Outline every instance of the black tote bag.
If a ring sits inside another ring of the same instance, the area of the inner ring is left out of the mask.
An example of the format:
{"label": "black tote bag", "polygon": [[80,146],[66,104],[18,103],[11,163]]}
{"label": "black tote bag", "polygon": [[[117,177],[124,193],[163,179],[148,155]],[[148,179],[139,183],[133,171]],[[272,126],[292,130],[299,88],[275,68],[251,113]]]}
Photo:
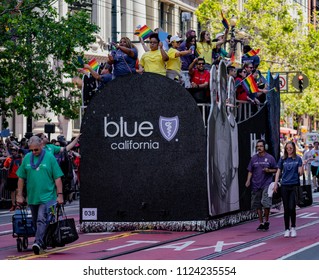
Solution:
{"label": "black tote bag", "polygon": [[45,240],[46,246],[51,247],[62,247],[75,241],[79,238],[76,228],[74,219],[72,218],[67,218],[67,217],[64,211],[64,207],[62,206],[57,206],[57,217],[55,222],[49,224],[46,231]]}

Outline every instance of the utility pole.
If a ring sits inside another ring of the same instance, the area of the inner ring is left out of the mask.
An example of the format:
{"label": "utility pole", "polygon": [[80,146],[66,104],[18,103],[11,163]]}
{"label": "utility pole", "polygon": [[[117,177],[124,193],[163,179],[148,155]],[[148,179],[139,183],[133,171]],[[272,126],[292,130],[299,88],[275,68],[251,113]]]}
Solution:
{"label": "utility pole", "polygon": [[112,6],[111,15],[112,31],[112,42],[117,42],[117,0],[112,0]]}

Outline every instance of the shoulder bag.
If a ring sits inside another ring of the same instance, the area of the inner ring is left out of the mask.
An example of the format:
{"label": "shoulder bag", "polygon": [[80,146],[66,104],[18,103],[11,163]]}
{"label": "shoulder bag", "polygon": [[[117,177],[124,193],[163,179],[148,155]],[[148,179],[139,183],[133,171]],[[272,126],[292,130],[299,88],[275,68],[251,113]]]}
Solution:
{"label": "shoulder bag", "polygon": [[53,247],[62,247],[68,244],[76,241],[79,237],[76,229],[75,222],[73,218],[67,218],[64,210],[64,206],[57,205],[56,218],[54,222],[48,224],[47,230],[45,236],[45,240],[46,246]]}

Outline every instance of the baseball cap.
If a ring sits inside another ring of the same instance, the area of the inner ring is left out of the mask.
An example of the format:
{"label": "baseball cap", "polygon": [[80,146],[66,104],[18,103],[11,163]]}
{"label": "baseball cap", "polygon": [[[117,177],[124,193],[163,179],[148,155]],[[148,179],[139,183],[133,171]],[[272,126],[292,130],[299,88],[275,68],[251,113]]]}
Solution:
{"label": "baseball cap", "polygon": [[224,32],[220,32],[222,33],[218,33],[215,38],[216,39],[217,39],[222,36],[224,36]]}
{"label": "baseball cap", "polygon": [[172,36],[170,39],[170,43],[172,43],[174,41],[178,42],[183,41],[183,39],[176,35]]}

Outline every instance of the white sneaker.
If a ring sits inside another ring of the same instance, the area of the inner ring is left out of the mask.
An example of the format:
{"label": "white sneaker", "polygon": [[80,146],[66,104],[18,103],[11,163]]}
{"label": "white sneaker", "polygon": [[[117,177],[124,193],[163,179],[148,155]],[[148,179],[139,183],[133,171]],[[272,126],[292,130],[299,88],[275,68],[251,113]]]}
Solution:
{"label": "white sneaker", "polygon": [[290,231],[291,238],[292,237],[296,237],[297,235],[295,228],[292,227]]}
{"label": "white sneaker", "polygon": [[286,238],[290,236],[290,232],[287,228],[287,230],[285,230],[284,235],[285,239]]}

